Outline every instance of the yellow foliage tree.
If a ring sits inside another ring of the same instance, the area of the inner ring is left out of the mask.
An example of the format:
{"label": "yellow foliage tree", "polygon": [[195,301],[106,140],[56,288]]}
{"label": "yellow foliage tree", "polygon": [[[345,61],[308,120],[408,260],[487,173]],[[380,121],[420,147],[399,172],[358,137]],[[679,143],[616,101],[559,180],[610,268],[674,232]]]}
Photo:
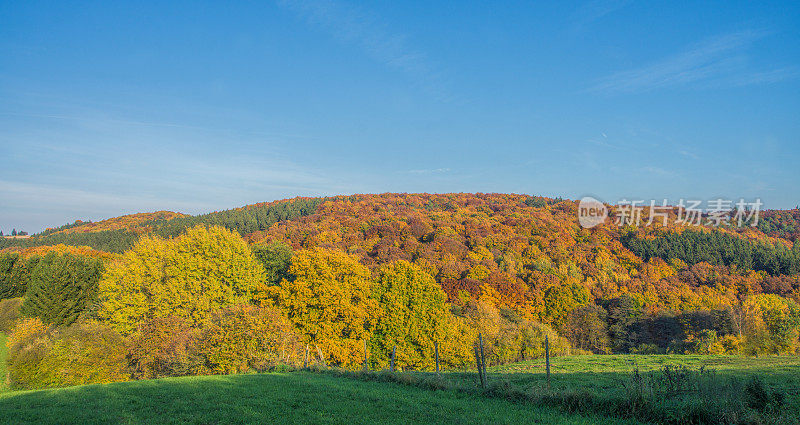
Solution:
{"label": "yellow foliage tree", "polygon": [[284,279],[277,285],[267,288],[268,303],[273,302],[284,311],[313,349],[319,347],[327,363],[347,367],[359,364],[363,356],[363,340],[369,339],[371,334],[371,319],[376,311],[376,303],[370,296],[372,286],[369,270],[354,258],[340,251],[316,248],[295,252],[289,271],[290,279]]}
{"label": "yellow foliage tree", "polygon": [[154,237],[144,237],[119,260],[109,265],[99,285],[100,317],[108,321],[123,334],[129,334],[135,330],[139,322],[154,318],[172,316],[187,319],[191,325],[207,324],[213,312],[227,306],[249,302],[261,282],[264,272],[263,267],[255,258],[247,245],[238,234],[217,226],[213,227],[195,226],[175,239],[162,239]]}

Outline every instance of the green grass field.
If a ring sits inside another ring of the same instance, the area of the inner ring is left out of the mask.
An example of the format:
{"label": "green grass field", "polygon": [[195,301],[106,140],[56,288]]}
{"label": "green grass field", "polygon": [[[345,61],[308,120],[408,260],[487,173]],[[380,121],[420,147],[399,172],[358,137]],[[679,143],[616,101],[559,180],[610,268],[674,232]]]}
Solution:
{"label": "green grass field", "polygon": [[[557,407],[566,412],[582,412],[617,417],[628,417],[648,422],[664,424],[709,423],[800,424],[800,357],[763,357],[680,355],[557,356],[551,360],[551,380],[548,386],[544,362],[540,360],[493,367],[489,369],[489,388],[484,392],[486,396],[516,400],[533,405]],[[445,388],[475,393],[479,381],[475,372],[446,373],[437,378],[431,373],[412,372],[399,375],[343,373],[360,379],[407,383],[424,388]],[[761,380],[748,391],[751,377],[757,377]],[[670,367],[669,373],[662,370],[666,366]]]}
{"label": "green grass field", "polygon": [[[757,358],[740,356],[684,355],[596,355],[592,356],[572,356],[551,358],[552,385],[556,389],[565,389],[580,388],[595,390],[608,390],[618,388],[629,379],[635,368],[644,373],[657,371],[667,365],[674,366],[683,366],[697,371],[702,367],[716,373],[720,378],[736,377],[744,379],[752,375],[759,375],[770,385],[791,390],[800,390],[800,357],[792,356],[770,356]],[[525,387],[546,386],[544,371],[545,367],[544,361],[538,360],[494,367],[489,369],[490,376],[505,379]]]}
{"label": "green grass field", "polygon": [[309,372],[171,378],[155,380],[84,386],[51,390],[7,392],[0,395],[0,423],[7,424],[152,424],[156,423],[177,424],[383,424],[512,424],[529,423],[552,424],[633,424],[637,422],[563,413],[555,409],[528,405],[456,391],[435,391],[387,382],[369,382]]}
{"label": "green grass field", "polygon": [[[710,400],[727,398],[744,387],[729,384],[729,379],[744,382],[752,375],[760,376],[771,390],[780,390],[787,395],[780,412],[759,416],[754,423],[800,423],[800,357],[761,357],[671,355],[611,355],[607,356],[573,356],[553,358],[551,364],[551,386],[547,385],[543,361],[532,361],[494,367],[489,370],[490,389],[481,391],[475,372],[444,373],[437,377],[432,373],[406,372],[397,374],[345,372],[301,372],[172,378],[34,391],[7,391],[0,394],[0,424],[181,423],[205,424],[228,423],[343,424],[460,423],[512,424],[521,423],[572,424],[637,424],[637,420],[658,423],[686,423],[685,412],[700,423],[717,423],[714,416],[702,418],[703,412],[716,412],[707,406]],[[695,372],[702,367],[709,370],[693,393],[695,381],[689,380],[689,390],[663,398],[658,394],[647,402],[653,406],[635,412],[627,410],[632,377],[636,369],[643,376],[657,376],[664,365],[683,365]],[[692,409],[698,409],[698,416],[691,415]]]}

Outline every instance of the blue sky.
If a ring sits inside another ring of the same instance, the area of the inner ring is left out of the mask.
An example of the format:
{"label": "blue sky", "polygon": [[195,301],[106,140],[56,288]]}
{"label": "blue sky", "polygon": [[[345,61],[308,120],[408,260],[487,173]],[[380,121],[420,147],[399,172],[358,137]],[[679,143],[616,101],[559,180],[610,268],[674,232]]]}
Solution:
{"label": "blue sky", "polygon": [[480,2],[363,2],[332,0],[260,2],[0,2],[0,229],[37,231],[69,222],[163,209],[199,213],[292,196],[387,192],[513,192],[577,198],[590,194],[609,202],[625,199],[664,199],[761,198],[768,208],[794,208],[800,201],[800,2],[640,2],[619,0],[579,2],[507,2],[501,7]]}

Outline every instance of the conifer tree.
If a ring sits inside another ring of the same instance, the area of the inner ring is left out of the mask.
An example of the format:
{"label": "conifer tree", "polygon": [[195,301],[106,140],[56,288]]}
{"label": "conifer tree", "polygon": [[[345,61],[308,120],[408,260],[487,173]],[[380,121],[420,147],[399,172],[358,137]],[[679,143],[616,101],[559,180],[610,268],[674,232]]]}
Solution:
{"label": "conifer tree", "polygon": [[103,270],[103,266],[101,260],[85,258],[71,254],[63,254],[49,253],[39,261],[31,273],[30,282],[24,297],[21,310],[24,315],[31,317],[39,317],[45,324],[68,325],[76,321],[79,316],[96,300],[97,285]]}

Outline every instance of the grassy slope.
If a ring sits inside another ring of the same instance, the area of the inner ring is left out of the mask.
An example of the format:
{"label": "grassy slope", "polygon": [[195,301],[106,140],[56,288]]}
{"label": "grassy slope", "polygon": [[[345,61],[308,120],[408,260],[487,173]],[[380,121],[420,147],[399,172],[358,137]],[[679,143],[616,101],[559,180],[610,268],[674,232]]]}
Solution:
{"label": "grassy slope", "polygon": [[[675,366],[680,365],[696,371],[703,367],[712,373],[713,381],[706,391],[715,394],[721,400],[732,400],[733,395],[729,391],[733,379],[740,383],[747,381],[749,377],[755,375],[762,379],[769,388],[779,390],[786,395],[782,420],[800,423],[800,356],[771,356],[757,358],[738,356],[668,355],[611,355],[607,356],[576,356],[551,359],[552,388],[555,393],[566,394],[587,391],[602,398],[613,399],[625,399],[626,389],[632,382],[633,370],[638,369],[642,374],[654,373],[666,365]],[[533,393],[548,392],[543,361],[532,361],[491,368],[496,379],[502,379],[525,391]],[[663,398],[658,400],[666,410],[676,412],[704,402],[697,396],[687,393],[673,398]]]}
{"label": "grassy slope", "polygon": [[[763,357],[680,355],[611,355],[607,356],[570,356],[553,358],[551,362],[551,385],[547,384],[544,362],[539,360],[489,368],[489,394],[509,399],[523,399],[532,405],[557,407],[567,412],[589,412],[611,416],[633,417],[639,420],[660,423],[783,423],[800,424],[800,357]],[[440,378],[433,379],[433,373],[407,372],[399,375],[377,374],[366,376],[356,373],[361,379],[402,382],[424,388],[432,387],[454,389],[475,393],[478,380],[475,371],[443,373]],[[777,391],[786,397],[780,409],[761,412],[747,407],[752,400],[743,386],[753,374],[763,380],[767,391]],[[665,366],[684,366],[691,372],[665,374],[659,370]],[[633,378],[634,369],[640,372],[637,379]],[[702,366],[705,371],[701,376],[697,373]]]}
{"label": "grassy slope", "polygon": [[7,349],[6,344],[6,336],[0,331],[0,393],[7,391],[6,372],[6,368],[5,361]]}
{"label": "grassy slope", "polygon": [[64,389],[0,393],[0,423],[7,424],[35,423],[39,424],[64,423],[98,424],[105,423],[245,424],[252,423],[321,424],[396,424],[415,423],[458,424],[462,423],[493,424],[545,423],[550,424],[589,424],[634,423],[629,421],[564,414],[552,409],[529,406],[504,400],[487,398],[451,391],[432,391],[414,387],[382,382],[366,382],[320,374],[298,372],[283,374],[261,374],[226,376],[191,377],[74,387]]}
{"label": "grassy slope", "polygon": [[[554,388],[564,388],[577,387],[595,389],[619,388],[622,382],[626,382],[635,368],[642,372],[648,372],[660,369],[666,365],[681,365],[696,370],[702,367],[714,371],[721,377],[731,376],[744,377],[755,373],[772,385],[789,388],[796,388],[800,379],[800,356],[770,356],[757,358],[740,356],[681,355],[596,355],[594,356],[577,356],[557,357],[551,359],[551,370]],[[505,365],[491,368],[490,372],[501,374],[503,378],[525,386],[545,385],[544,361],[538,360]]]}

